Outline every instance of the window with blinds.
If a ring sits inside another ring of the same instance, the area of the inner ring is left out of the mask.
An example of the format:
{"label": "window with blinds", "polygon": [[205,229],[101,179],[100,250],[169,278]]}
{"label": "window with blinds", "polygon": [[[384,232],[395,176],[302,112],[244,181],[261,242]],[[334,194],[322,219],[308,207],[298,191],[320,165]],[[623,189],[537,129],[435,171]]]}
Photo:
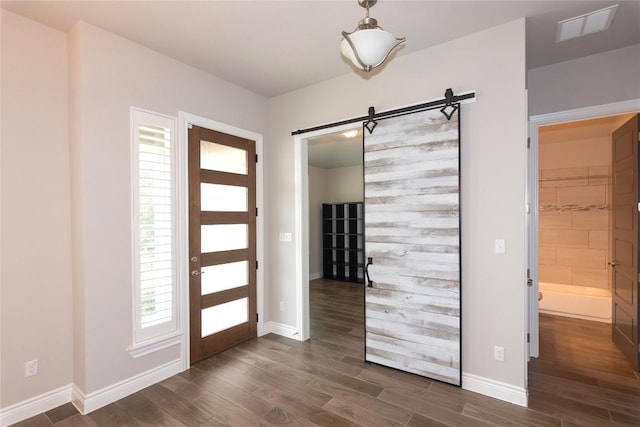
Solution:
{"label": "window with blinds", "polygon": [[134,345],[159,340],[177,332],[177,317],[176,202],[176,176],[175,119],[161,115],[132,108],[132,125],[133,241],[134,301]]}

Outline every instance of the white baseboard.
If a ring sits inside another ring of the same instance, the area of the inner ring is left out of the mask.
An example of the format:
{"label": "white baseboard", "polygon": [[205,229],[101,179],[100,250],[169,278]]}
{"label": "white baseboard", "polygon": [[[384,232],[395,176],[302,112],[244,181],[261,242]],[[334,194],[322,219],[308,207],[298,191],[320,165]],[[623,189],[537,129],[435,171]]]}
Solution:
{"label": "white baseboard", "polygon": [[310,271],[309,276],[309,280],[314,280],[319,279],[323,277],[323,273],[322,272],[318,272],[312,273]]}
{"label": "white baseboard", "polygon": [[89,413],[134,393],[142,389],[164,380],[183,371],[183,363],[181,359],[176,360],[104,388],[86,395],[76,387],[73,388],[72,402],[81,413],[85,414]]}
{"label": "white baseboard", "polygon": [[71,401],[72,395],[72,385],[70,384],[23,401],[5,408],[0,409],[0,426],[5,427],[11,425],[39,414],[48,411]]}
{"label": "white baseboard", "polygon": [[[612,324],[612,317],[598,317],[589,315],[585,315],[573,313],[568,313],[560,311],[548,310],[543,309],[539,309],[539,314],[545,314],[564,317],[574,318],[583,320],[594,321],[598,322]],[[608,300],[611,301],[611,299]]]}
{"label": "white baseboard", "polygon": [[183,371],[181,358],[173,361],[100,390],[86,395],[79,388],[71,384],[34,397],[5,408],[0,409],[0,427],[5,427],[16,423],[70,402],[83,414],[86,414],[100,408]]}
{"label": "white baseboard", "polygon": [[472,374],[463,372],[462,379],[462,388],[466,390],[474,392],[511,403],[524,407],[528,407],[528,394],[526,389],[524,388],[482,377]]}
{"label": "white baseboard", "polygon": [[265,323],[265,328],[268,332],[266,333],[272,333],[289,338],[301,341],[300,335],[297,329],[293,327],[276,322],[271,321]]}

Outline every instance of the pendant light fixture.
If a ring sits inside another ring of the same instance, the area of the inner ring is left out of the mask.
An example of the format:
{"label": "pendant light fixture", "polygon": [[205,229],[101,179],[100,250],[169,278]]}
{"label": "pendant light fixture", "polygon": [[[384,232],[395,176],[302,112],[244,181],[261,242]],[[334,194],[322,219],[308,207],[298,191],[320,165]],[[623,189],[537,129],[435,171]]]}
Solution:
{"label": "pendant light fixture", "polygon": [[366,17],[359,21],[358,25],[354,31],[350,33],[342,31],[343,39],[340,46],[341,54],[352,61],[355,66],[367,72],[380,65],[385,61],[393,50],[401,44],[405,42],[405,38],[397,38],[391,34],[385,31],[378,25],[377,20],[369,16],[369,8],[376,4],[378,0],[358,0],[358,4],[362,7],[366,8]]}

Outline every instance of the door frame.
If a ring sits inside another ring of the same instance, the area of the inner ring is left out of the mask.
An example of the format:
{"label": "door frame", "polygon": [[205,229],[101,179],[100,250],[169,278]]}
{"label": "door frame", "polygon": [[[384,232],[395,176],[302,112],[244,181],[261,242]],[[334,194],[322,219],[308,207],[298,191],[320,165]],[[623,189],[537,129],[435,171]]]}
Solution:
{"label": "door frame", "polygon": [[295,252],[296,314],[296,326],[294,332],[286,335],[297,340],[304,341],[310,338],[309,291],[309,206],[308,187],[309,183],[308,174],[308,140],[317,137],[350,130],[362,125],[357,123],[350,123],[316,131],[308,132],[303,135],[294,135],[295,183],[295,237]]}
{"label": "door frame", "polygon": [[[310,338],[309,293],[309,227],[308,196],[308,140],[319,136],[346,131],[362,125],[358,120],[347,124],[334,126],[327,128],[294,135],[294,163],[295,170],[294,174],[295,190],[295,236],[300,238],[294,238],[295,244],[295,258],[296,322],[295,328],[281,328],[278,333],[300,341],[304,341]],[[458,102],[462,105],[476,102],[476,97]],[[410,105],[416,105],[434,101],[432,99]],[[342,120],[349,121],[359,116],[353,116]],[[463,93],[475,93],[474,89]],[[396,107],[386,111],[394,110]]]}
{"label": "door frame", "polygon": [[531,278],[533,283],[527,294],[527,302],[529,315],[528,324],[528,332],[530,336],[528,351],[528,358],[539,357],[539,307],[538,303],[539,281],[539,203],[538,196],[539,128],[543,126],[615,115],[631,113],[640,111],[640,98],[626,101],[581,108],[533,116],[529,117],[530,147],[528,154],[527,165],[529,170],[527,176],[527,188],[529,196],[530,226],[528,230],[529,254],[529,265]]}
{"label": "door frame", "polygon": [[256,166],[256,206],[258,210],[258,215],[256,219],[256,258],[259,266],[256,277],[256,306],[258,315],[257,336],[261,336],[266,334],[264,319],[264,216],[263,190],[264,172],[263,135],[179,110],[178,119],[180,146],[181,153],[179,161],[177,179],[181,194],[180,207],[178,214],[178,225],[180,233],[186,237],[181,241],[179,264],[180,277],[178,293],[180,313],[180,320],[182,327],[182,337],[181,350],[183,369],[189,369],[190,365],[189,294],[189,263],[188,256],[189,252],[188,197],[188,135],[189,125],[195,125],[231,135],[256,141],[256,152],[259,160]]}

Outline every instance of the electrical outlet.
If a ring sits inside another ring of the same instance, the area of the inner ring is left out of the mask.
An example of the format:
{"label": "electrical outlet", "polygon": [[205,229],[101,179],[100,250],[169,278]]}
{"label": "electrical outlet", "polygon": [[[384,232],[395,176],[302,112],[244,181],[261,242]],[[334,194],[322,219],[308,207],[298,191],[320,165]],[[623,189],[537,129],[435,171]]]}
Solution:
{"label": "electrical outlet", "polygon": [[283,312],[284,310],[284,302],[282,301],[280,301],[279,306],[280,311]]}
{"label": "electrical outlet", "polygon": [[279,241],[282,242],[292,242],[292,233],[286,232],[281,232],[283,233],[279,233]]}
{"label": "electrical outlet", "polygon": [[35,376],[38,372],[38,360],[36,359],[37,360],[33,360],[26,362],[25,363],[25,377]]}
{"label": "electrical outlet", "polygon": [[504,347],[494,346],[494,360],[503,362],[504,360]]}

